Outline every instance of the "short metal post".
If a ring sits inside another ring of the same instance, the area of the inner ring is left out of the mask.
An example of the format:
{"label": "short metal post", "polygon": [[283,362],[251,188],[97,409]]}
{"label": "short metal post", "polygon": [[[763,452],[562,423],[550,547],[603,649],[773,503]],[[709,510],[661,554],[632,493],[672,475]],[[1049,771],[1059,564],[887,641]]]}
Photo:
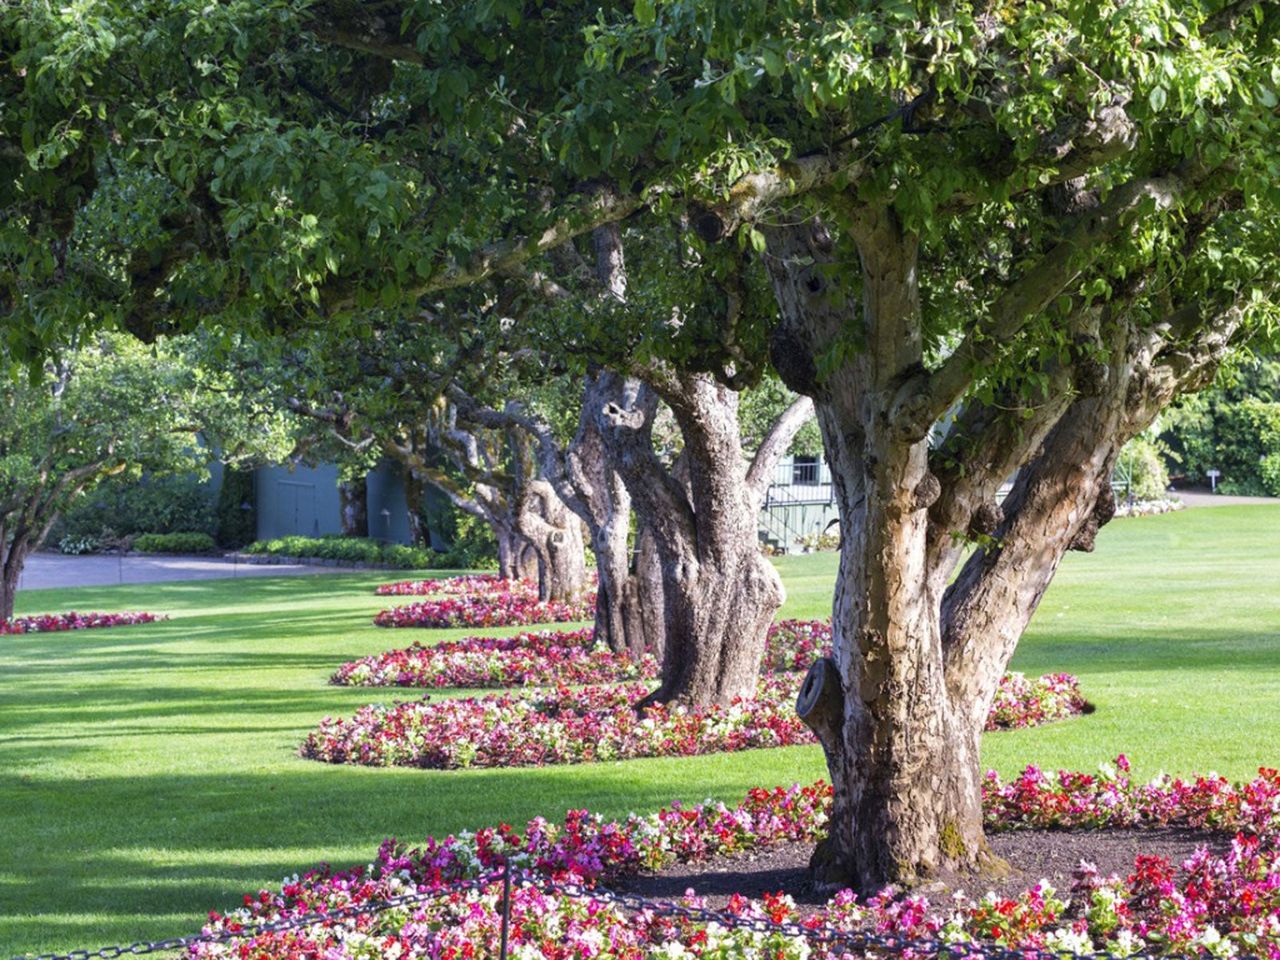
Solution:
{"label": "short metal post", "polygon": [[510,912],[511,879],[510,874],[510,864],[508,860],[504,865],[502,880],[503,880],[502,905],[500,944],[500,960],[508,960],[508,947]]}

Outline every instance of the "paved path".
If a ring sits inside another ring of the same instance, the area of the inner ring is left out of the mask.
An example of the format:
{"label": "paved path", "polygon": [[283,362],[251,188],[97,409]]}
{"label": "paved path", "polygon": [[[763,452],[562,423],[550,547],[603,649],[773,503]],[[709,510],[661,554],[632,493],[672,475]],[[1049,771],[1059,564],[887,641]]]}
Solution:
{"label": "paved path", "polygon": [[1280,498],[1235,496],[1217,494],[1201,491],[1175,491],[1170,495],[1179,499],[1188,507],[1208,507],[1254,505],[1273,505],[1280,504]]}
{"label": "paved path", "polygon": [[291,564],[255,564],[237,563],[217,557],[185,556],[104,555],[70,556],[41,552],[29,558],[19,581],[19,590],[84,586],[99,586],[199,579],[212,579],[257,576],[306,575],[355,572],[352,568]]}

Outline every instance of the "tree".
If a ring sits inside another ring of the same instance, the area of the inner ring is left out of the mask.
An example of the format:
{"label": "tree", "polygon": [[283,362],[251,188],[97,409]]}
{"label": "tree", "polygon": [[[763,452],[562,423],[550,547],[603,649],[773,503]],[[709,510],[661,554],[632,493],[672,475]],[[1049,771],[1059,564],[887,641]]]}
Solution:
{"label": "tree", "polygon": [[171,353],[157,355],[124,337],[112,337],[64,354],[36,380],[22,375],[0,381],[0,609],[0,619],[11,619],[19,576],[30,553],[40,548],[53,525],[70,504],[105,478],[146,471],[158,475],[201,470],[208,454],[197,446],[196,433],[209,424],[189,368]]}
{"label": "tree", "polygon": [[[627,646],[662,651],[662,685],[640,704],[725,702],[754,694],[770,625],[785,596],[777,571],[760,553],[757,519],[775,465],[814,410],[810,399],[794,396],[754,442],[754,458],[745,457],[738,411],[740,391],[757,383],[763,372],[762,338],[752,347],[749,336],[760,332],[767,287],[743,282],[740,256],[701,258],[657,225],[630,232],[632,261],[641,265],[634,283],[628,271],[623,232],[615,226],[600,227],[593,235],[594,269],[566,270],[581,253],[568,244],[559,249],[547,275],[538,275],[541,310],[531,307],[523,318],[533,338],[548,337],[545,352],[559,351],[568,363],[588,357],[579,429],[567,449],[535,418],[485,410],[491,423],[511,422],[539,438],[543,472],[560,496],[591,527],[607,596],[619,607],[602,609],[614,644],[622,631]],[[633,568],[615,562],[622,542],[619,505],[628,501],[647,549]],[[660,403],[666,407],[678,428],[681,448],[663,460],[652,436]],[[636,603],[661,606],[662,618],[631,616]],[[711,282],[688,281],[700,265]]]}
{"label": "tree", "polygon": [[[785,384],[814,401],[841,508],[842,564],[833,613],[835,657],[817,668],[799,704],[822,738],[836,791],[830,838],[814,858],[820,881],[870,886],[990,863],[979,808],[978,737],[995,684],[1066,549],[1089,549],[1111,510],[1108,480],[1117,450],[1177,394],[1204,385],[1227,350],[1275,325],[1278,7],[1258,0],[1072,1],[1053,5],[697,0],[604,4],[503,1],[478,5],[318,4],[253,12],[168,4],[161,29],[130,9],[91,24],[49,11],[22,24],[15,64],[29,67],[12,122],[29,124],[27,162],[46,162],[56,185],[19,204],[19,224],[57,233],[73,179],[50,159],[60,145],[127,155],[168,182],[152,231],[135,239],[105,315],[145,332],[203,309],[228,315],[320,312],[329,323],[350,323],[377,302],[414,305],[498,279],[555,280],[556,255],[605,226],[625,222],[629,257],[627,311],[601,310],[685,433],[687,476],[654,468],[645,412],[606,408],[601,426],[635,502],[652,501],[668,540],[665,608],[674,623],[700,579],[679,576],[688,536],[729,576],[740,553],[717,539],[735,526],[715,497],[731,450],[725,395],[753,370],[760,334],[759,283],[773,287],[771,358]],[[70,256],[61,268],[19,274],[57,303],[87,301]],[[138,90],[189,88],[176,48],[208,65],[194,110],[179,96],[140,101]],[[84,55],[102,44],[53,42],[73,29],[94,39],[126,37],[127,63]],[[59,106],[103,104],[118,121],[110,133]],[[28,300],[16,300],[8,316],[31,327]],[[1016,470],[1013,493],[998,506],[994,491]]]}
{"label": "tree", "polygon": [[[526,390],[528,378],[521,378],[517,364],[504,358],[502,338],[466,317],[460,304],[457,312],[430,318],[401,316],[380,310],[368,316],[370,335],[356,336],[340,329],[316,331],[304,337],[237,340],[226,357],[261,404],[274,405],[301,424],[294,459],[339,462],[344,484],[359,480],[383,456],[400,466],[404,478],[410,525],[416,540],[426,541],[425,490],[428,485],[442,492],[454,507],[490,525],[497,543],[499,570],[504,577],[537,580],[543,599],[570,599],[584,591],[586,579],[581,531],[550,488],[539,479],[527,434],[508,425],[472,422],[446,394],[459,393],[473,406],[461,383],[476,391],[496,377],[507,391]],[[476,343],[490,346],[493,354],[484,365],[477,362]]]}

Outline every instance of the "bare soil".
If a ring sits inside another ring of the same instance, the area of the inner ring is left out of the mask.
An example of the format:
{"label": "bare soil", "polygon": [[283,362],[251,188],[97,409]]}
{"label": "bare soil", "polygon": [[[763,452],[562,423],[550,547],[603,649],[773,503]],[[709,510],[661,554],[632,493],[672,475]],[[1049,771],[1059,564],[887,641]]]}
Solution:
{"label": "bare soil", "polygon": [[[1082,860],[1094,864],[1102,875],[1129,876],[1139,854],[1162,856],[1177,866],[1203,846],[1216,853],[1225,853],[1230,847],[1230,835],[1175,828],[1091,830],[1022,830],[990,835],[991,849],[1008,863],[1012,871],[1005,878],[985,878],[964,882],[936,883],[917,891],[940,903],[959,889],[975,899],[990,891],[1013,897],[1044,879],[1063,895],[1070,891],[1073,873]],[[661,872],[632,875],[610,885],[616,889],[660,900],[676,899],[690,890],[705,898],[713,909],[721,908],[734,893],[754,898],[779,891],[790,895],[801,908],[810,910],[826,903],[830,895],[816,893],[809,880],[808,865],[812,845],[792,843],[779,845],[748,855],[723,857],[699,863],[677,864]]]}

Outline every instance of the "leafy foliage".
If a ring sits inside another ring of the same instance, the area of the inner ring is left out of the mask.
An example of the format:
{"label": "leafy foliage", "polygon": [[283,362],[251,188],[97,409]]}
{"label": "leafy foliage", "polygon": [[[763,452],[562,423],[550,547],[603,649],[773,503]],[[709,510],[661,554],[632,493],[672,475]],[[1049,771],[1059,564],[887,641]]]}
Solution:
{"label": "leafy foliage", "polygon": [[203,468],[203,458],[194,439],[203,414],[187,368],[173,356],[157,355],[127,338],[114,337],[70,353],[34,381],[21,377],[0,382],[0,528],[22,548],[39,546],[57,517],[83,493],[108,477],[139,477],[144,470],[155,474],[195,472]]}
{"label": "leafy foliage", "polygon": [[215,510],[216,522],[216,539],[220,545],[230,548],[239,548],[255,540],[257,525],[254,479],[252,471],[228,467],[224,472]]}
{"label": "leafy foliage", "polygon": [[146,533],[133,540],[133,549],[143,553],[180,554],[191,554],[212,553],[216,548],[215,540],[207,533],[200,532]]}
{"label": "leafy foliage", "polygon": [[1180,467],[1194,482],[1207,483],[1207,470],[1215,469],[1221,472],[1217,487],[1228,494],[1280,496],[1280,361],[1268,360],[1244,364],[1225,375],[1218,387],[1186,398],[1169,410],[1163,435]]}
{"label": "leafy foliage", "polygon": [[1121,451],[1118,461],[1117,479],[1125,482],[1126,486],[1123,494],[1138,500],[1157,500],[1165,497],[1169,486],[1169,476],[1165,465],[1163,444],[1149,434],[1141,434],[1128,442]]}
{"label": "leafy foliage", "polygon": [[137,480],[109,478],[71,507],[55,529],[54,536],[76,539],[89,538],[101,542],[110,542],[141,533],[169,533],[181,531],[210,532],[213,528],[213,510],[207,485],[194,475],[144,476]]}
{"label": "leafy foliage", "polygon": [[445,556],[429,550],[363,538],[335,536],[317,538],[290,536],[264,541],[256,541],[245,547],[245,553],[256,555],[301,558],[318,558],[353,564],[363,564],[401,569],[426,569],[449,565],[441,562]]}

